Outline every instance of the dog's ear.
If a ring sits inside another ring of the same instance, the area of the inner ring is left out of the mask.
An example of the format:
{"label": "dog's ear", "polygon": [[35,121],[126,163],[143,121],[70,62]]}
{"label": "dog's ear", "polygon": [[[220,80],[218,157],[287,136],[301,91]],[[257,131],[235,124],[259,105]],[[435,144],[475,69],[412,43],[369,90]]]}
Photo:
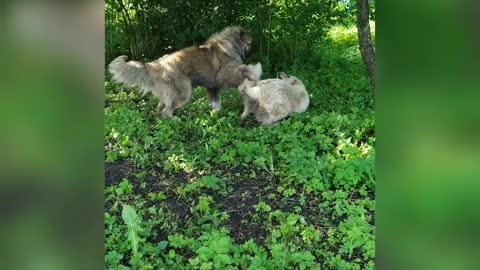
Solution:
{"label": "dog's ear", "polygon": [[288,78],[288,75],[284,72],[282,71],[277,73],[277,78],[280,79],[284,79]]}
{"label": "dog's ear", "polygon": [[240,38],[243,40],[246,34],[246,32],[242,27],[239,31]]}
{"label": "dog's ear", "polygon": [[200,49],[204,52],[208,52],[212,49],[210,44],[206,45],[202,45],[198,47]]}
{"label": "dog's ear", "polygon": [[202,45],[198,47],[203,53],[203,54],[207,56],[207,55],[211,55],[215,52],[214,51],[211,45],[209,44],[207,45]]}
{"label": "dog's ear", "polygon": [[250,35],[247,31],[242,28],[239,31],[239,35],[241,40],[244,41],[248,41],[252,39]]}

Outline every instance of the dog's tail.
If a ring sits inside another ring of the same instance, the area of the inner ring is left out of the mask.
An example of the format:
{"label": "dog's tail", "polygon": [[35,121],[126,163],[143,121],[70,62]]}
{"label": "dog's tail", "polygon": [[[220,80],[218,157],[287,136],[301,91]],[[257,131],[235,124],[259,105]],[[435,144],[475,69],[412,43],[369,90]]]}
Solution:
{"label": "dog's tail", "polygon": [[260,62],[254,65],[251,64],[247,66],[250,68],[251,79],[255,81],[261,80],[260,79],[262,72],[262,67]]}
{"label": "dog's tail", "polygon": [[150,75],[148,70],[146,64],[136,61],[127,61],[128,57],[124,55],[122,55],[113,60],[109,65],[109,71],[113,76],[113,80],[127,85],[132,86],[138,85],[142,93],[142,97],[151,92],[154,87],[154,78]]}

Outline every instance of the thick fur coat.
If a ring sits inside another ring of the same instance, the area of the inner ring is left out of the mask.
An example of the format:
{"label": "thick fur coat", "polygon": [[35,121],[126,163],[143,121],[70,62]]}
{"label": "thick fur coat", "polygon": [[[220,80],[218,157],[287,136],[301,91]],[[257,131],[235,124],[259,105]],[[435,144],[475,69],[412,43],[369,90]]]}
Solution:
{"label": "thick fur coat", "polygon": [[206,88],[209,102],[214,110],[219,110],[221,106],[220,95],[221,89],[237,87],[246,79],[259,80],[261,73],[261,64],[251,65],[244,65],[243,61],[250,51],[252,40],[248,33],[238,26],[233,26],[211,36],[204,45],[189,47],[170,54],[165,55],[154,61],[146,63],[135,61],[127,61],[127,56],[119,56],[109,64],[109,70],[115,81],[131,85],[138,85],[143,95],[151,93],[159,99],[157,110],[166,118],[171,118],[175,110],[182,107],[191,97],[192,87],[201,86]]}
{"label": "thick fur coat", "polygon": [[249,114],[253,113],[258,121],[264,125],[271,125],[294,113],[302,113],[308,108],[309,102],[309,96],[302,81],[295,77],[288,75],[283,72],[279,72],[276,79],[270,79],[258,81],[254,81],[246,79],[238,88],[241,95],[244,101],[244,111],[241,116],[242,120],[246,118]]}

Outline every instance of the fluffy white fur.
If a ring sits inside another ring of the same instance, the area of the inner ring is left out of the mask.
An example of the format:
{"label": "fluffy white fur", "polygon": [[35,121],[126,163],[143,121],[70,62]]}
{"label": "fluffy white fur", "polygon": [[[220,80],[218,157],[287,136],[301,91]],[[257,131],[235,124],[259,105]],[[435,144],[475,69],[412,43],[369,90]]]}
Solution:
{"label": "fluffy white fur", "polygon": [[302,81],[295,77],[287,75],[283,72],[279,72],[276,79],[270,79],[259,81],[253,81],[245,79],[238,89],[244,100],[244,111],[241,116],[242,120],[246,118],[251,112],[255,115],[257,120],[264,125],[271,125],[283,119],[293,113],[302,113],[308,108],[309,102],[308,94]]}

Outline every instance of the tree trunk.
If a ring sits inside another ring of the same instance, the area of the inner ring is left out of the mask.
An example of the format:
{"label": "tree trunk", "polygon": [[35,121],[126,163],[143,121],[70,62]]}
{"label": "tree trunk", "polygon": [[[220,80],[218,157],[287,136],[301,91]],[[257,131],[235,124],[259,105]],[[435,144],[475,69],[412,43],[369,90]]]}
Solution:
{"label": "tree trunk", "polygon": [[359,47],[362,57],[362,58],[367,70],[371,85],[372,98],[375,103],[375,53],[372,42],[371,33],[369,22],[369,11],[368,0],[356,0],[357,4],[357,25],[358,33]]}

